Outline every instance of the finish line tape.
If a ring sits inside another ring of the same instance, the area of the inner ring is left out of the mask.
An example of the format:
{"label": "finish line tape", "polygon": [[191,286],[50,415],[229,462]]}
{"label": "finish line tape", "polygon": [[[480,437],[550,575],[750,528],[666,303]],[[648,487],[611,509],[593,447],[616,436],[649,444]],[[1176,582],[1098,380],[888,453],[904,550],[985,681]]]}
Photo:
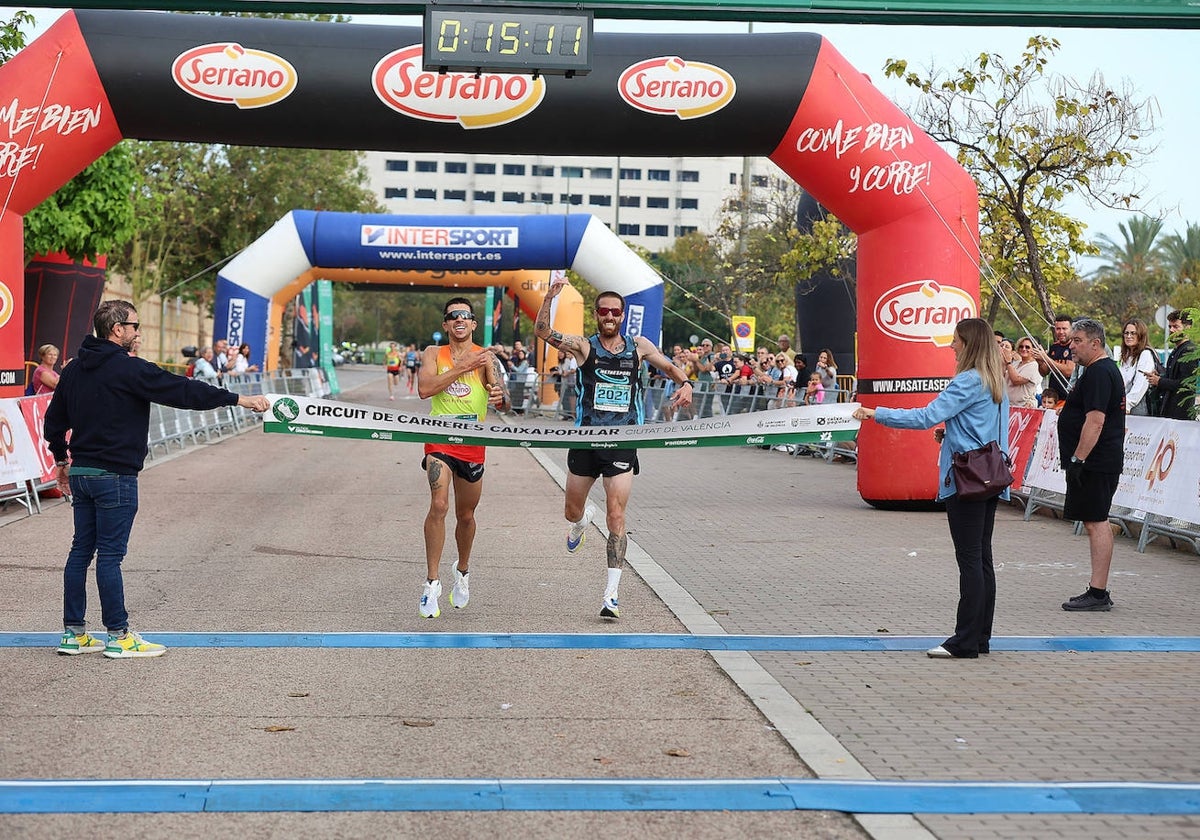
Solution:
{"label": "finish line tape", "polygon": [[190,813],[402,811],[765,811],[830,810],[850,813],[899,814],[1035,813],[1043,814],[1200,814],[1200,785],[1193,783],[1073,782],[970,782],[848,781],[786,778],[740,779],[315,779],[135,780],[0,780],[0,814],[73,813]]}
{"label": "finish line tape", "polygon": [[379,440],[515,447],[608,449],[767,445],[790,443],[822,444],[855,439],[860,423],[852,416],[857,403],[804,406],[662,424],[583,428],[553,425],[507,425],[501,421],[435,417],[342,402],[289,395],[267,394],[272,406],[264,416],[264,431],[274,433]]}

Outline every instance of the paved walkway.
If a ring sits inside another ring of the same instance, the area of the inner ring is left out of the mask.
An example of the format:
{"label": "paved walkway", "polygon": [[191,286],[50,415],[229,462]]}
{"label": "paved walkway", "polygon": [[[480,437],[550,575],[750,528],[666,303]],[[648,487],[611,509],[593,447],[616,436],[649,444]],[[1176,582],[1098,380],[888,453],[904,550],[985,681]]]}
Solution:
{"label": "paved walkway", "polygon": [[[891,780],[1195,782],[1200,776],[1200,653],[1002,652],[973,661],[931,661],[919,652],[705,652],[684,650],[175,649],[151,663],[59,658],[40,648],[0,648],[8,689],[0,697],[8,726],[0,737],[0,778],[684,778],[863,777]],[[142,475],[142,506],[125,566],[134,627],[148,631],[325,631],[816,634],[869,636],[946,635],[954,618],[954,563],[943,515],[874,511],[854,491],[854,467],[748,448],[643,452],[629,517],[635,567],[654,588],[627,573],[618,627],[597,618],[603,579],[603,538],[594,529],[580,556],[564,554],[559,487],[565,452],[492,449],[479,518],[471,605],[428,622],[415,617],[423,563],[420,530],[427,501],[418,445],[300,438],[252,432],[154,466]],[[853,818],[837,812],[698,812],[346,813],[324,814],[0,815],[0,835],[279,836],[419,835],[565,837],[624,832],[654,837],[863,837],[865,828],[877,837],[1196,837],[1196,817],[1076,815],[929,815]],[[1144,556],[1119,539],[1112,588],[1116,608],[1109,614],[1067,614],[1057,605],[1087,583],[1087,543],[1062,522],[1002,507],[997,526],[998,586],[997,635],[1081,636],[1193,635],[1200,624],[1200,573],[1196,556],[1154,544]],[[0,528],[0,632],[57,628],[61,562],[69,541],[69,509],[62,505]],[[351,401],[383,403],[381,381],[348,392]]]}

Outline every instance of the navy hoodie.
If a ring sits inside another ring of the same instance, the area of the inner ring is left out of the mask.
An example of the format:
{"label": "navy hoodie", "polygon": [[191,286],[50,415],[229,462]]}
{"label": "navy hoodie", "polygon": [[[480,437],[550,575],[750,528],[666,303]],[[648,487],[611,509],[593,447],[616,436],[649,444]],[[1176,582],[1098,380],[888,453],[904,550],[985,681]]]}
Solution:
{"label": "navy hoodie", "polygon": [[[235,393],[192,379],[170,373],[143,359],[131,357],[119,344],[87,335],[74,361],[64,368],[45,416],[44,433],[49,448],[57,460],[66,460],[69,448],[73,466],[100,468],[118,474],[135,475],[142,469],[147,454],[150,404],[157,403],[180,408],[200,410],[236,405],[238,397]],[[69,429],[71,434],[69,446],[66,437]]]}

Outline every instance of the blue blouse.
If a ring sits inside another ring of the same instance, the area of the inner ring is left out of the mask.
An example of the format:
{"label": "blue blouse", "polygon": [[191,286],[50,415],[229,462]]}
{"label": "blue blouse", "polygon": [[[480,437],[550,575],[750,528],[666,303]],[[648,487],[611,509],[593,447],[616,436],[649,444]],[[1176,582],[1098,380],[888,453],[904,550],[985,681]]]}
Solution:
{"label": "blue blouse", "polygon": [[[1009,404],[1006,394],[998,407],[993,400],[990,391],[985,387],[977,370],[971,368],[955,376],[943,392],[925,407],[911,409],[877,408],[873,419],[885,426],[902,429],[928,429],[945,422],[945,435],[939,454],[938,501],[958,492],[950,466],[952,453],[978,448],[995,439],[1007,455],[1009,448],[1008,436]],[[998,497],[1008,501],[1010,491],[1006,488]],[[949,487],[945,482],[949,475]]]}

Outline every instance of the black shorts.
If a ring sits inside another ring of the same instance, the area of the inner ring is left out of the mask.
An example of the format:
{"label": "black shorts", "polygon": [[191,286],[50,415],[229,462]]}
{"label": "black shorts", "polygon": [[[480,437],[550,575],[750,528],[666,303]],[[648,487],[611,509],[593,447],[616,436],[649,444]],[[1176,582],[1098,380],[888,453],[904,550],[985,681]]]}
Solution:
{"label": "black shorts", "polygon": [[[476,483],[482,479],[484,472],[484,464],[466,461],[440,452],[430,454],[435,458],[443,462],[459,477],[470,483]],[[427,470],[427,461],[430,456],[426,454],[421,461],[422,468]]]}
{"label": "black shorts", "polygon": [[1120,475],[1090,471],[1085,469],[1081,472],[1079,481],[1075,483],[1068,480],[1063,512],[1063,519],[1084,522],[1103,522],[1109,518],[1113,498],[1118,486]]}
{"label": "black shorts", "polygon": [[571,474],[595,478],[602,476],[611,477],[632,471],[635,476],[639,473],[637,449],[612,449],[608,450],[570,449],[568,455],[568,469]]}

